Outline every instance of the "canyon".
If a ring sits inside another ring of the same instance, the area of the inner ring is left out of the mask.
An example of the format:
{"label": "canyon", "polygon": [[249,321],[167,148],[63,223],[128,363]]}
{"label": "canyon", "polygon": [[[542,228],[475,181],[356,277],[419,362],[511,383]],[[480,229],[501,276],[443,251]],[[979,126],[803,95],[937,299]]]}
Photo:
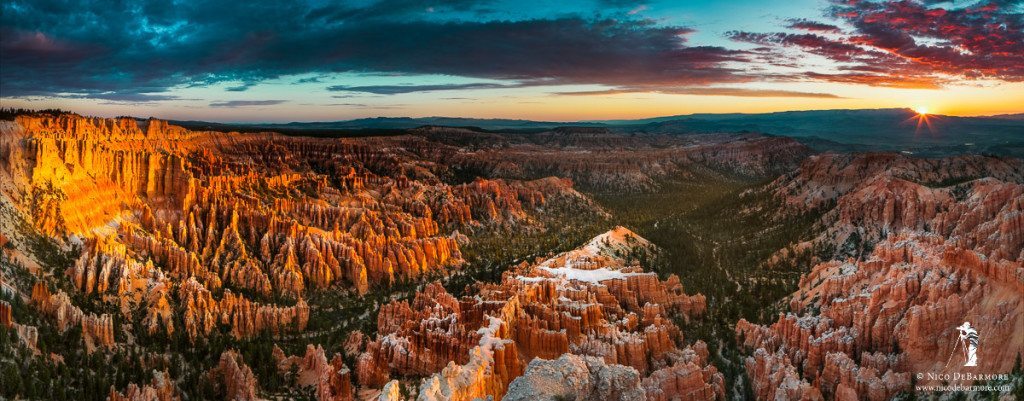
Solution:
{"label": "canyon", "polygon": [[[771,324],[759,325],[741,319],[735,326],[740,345],[752,352],[744,362],[758,398],[886,400],[913,389],[911,376],[923,372],[941,375],[964,371],[957,327],[967,321],[992,344],[979,349],[979,365],[970,372],[1009,372],[1024,350],[1022,299],[1024,292],[1024,165],[1020,161],[974,156],[924,160],[895,155],[825,155],[810,157],[799,170],[769,185],[786,206],[779,213],[798,213],[813,208],[829,209],[821,217],[822,233],[811,241],[838,249],[838,259],[819,263],[800,279],[798,289],[788,300],[788,311]],[[938,380],[919,380],[915,383],[938,385]]]}
{"label": "canyon", "polygon": [[[1024,160],[975,154],[924,159],[896,153],[817,153],[792,138],[747,133],[709,134],[624,133],[597,127],[564,127],[527,133],[423,125],[392,135],[339,138],[191,130],[156,119],[96,118],[63,113],[26,113],[0,123],[0,319],[5,361],[17,359],[64,382],[62,395],[88,400],[275,399],[303,396],[319,400],[669,400],[783,399],[887,400],[912,394],[921,372],[957,373],[957,327],[968,320],[979,332],[978,365],[970,371],[1011,375],[1006,383],[1024,382],[1015,364],[1024,350]],[[77,378],[67,372],[84,366],[92,373]]]}

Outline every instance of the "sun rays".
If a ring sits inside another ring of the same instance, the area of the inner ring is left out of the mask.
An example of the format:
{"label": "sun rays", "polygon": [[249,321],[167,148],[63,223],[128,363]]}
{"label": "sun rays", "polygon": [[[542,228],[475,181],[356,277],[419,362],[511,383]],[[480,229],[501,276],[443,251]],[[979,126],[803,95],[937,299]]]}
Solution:
{"label": "sun rays", "polygon": [[936,134],[936,129],[932,122],[933,119],[938,119],[938,115],[929,114],[929,109],[925,106],[917,106],[912,109],[916,114],[910,117],[906,122],[915,121],[915,136],[920,134],[922,127],[926,127],[930,134]]}

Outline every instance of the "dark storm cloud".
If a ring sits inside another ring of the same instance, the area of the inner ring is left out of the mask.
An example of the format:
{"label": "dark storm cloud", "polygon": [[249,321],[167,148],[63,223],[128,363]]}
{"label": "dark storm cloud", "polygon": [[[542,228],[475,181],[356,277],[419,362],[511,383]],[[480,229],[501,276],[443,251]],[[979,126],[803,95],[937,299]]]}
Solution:
{"label": "dark storm cloud", "polygon": [[[445,75],[504,80],[519,84],[692,85],[748,81],[756,78],[724,65],[731,61],[746,61],[746,53],[717,47],[686,45],[684,36],[692,30],[638,19],[598,20],[569,17],[513,21],[501,20],[431,20],[408,16],[421,3],[390,0],[361,9],[312,7],[302,3],[270,1],[232,2],[186,1],[182,2],[146,1],[115,6],[99,2],[66,0],[16,1],[3,2],[0,54],[4,64],[0,93],[4,96],[71,94],[116,94],[121,96],[160,92],[176,86],[201,86],[224,82],[245,82],[231,90],[244,90],[253,84],[286,75],[308,73],[365,72]],[[436,5],[445,9],[474,10],[481,3],[455,1]]]}
{"label": "dark storm cloud", "polygon": [[[794,48],[844,63],[836,73],[808,72],[803,75],[814,80],[882,86],[924,88],[936,88],[955,80],[992,79],[1013,82],[1024,81],[1024,12],[1017,1],[983,1],[963,6],[935,7],[939,2],[910,0],[888,1],[838,0],[833,2],[828,15],[854,28],[849,32],[843,32],[833,25],[804,20],[792,21],[789,27],[811,32],[806,34],[732,32],[728,35],[734,40],[786,48]],[[780,64],[790,60],[779,59]]]}
{"label": "dark storm cloud", "polygon": [[227,101],[213,102],[208,105],[211,107],[228,108],[232,108],[254,106],[268,106],[281,104],[287,102],[284,100],[233,100]]}

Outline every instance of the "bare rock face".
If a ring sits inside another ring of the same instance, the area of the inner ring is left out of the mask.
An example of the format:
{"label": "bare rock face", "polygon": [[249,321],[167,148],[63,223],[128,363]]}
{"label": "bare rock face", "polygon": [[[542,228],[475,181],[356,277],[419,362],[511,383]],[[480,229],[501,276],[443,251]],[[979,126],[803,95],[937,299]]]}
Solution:
{"label": "bare rock face", "polygon": [[378,315],[378,340],[369,342],[364,353],[359,357],[358,372],[360,384],[373,387],[383,386],[388,380],[391,372],[402,375],[428,375],[441,370],[451,361],[464,364],[468,359],[469,352],[478,338],[475,328],[459,320],[462,315],[459,301],[447,293],[442,286],[434,282],[417,294],[412,304],[402,302],[383,305]]}
{"label": "bare rock face", "polygon": [[105,347],[109,348],[115,346],[113,327],[113,321],[111,315],[105,314],[98,316],[93,313],[83,317],[81,322],[82,326],[82,333],[86,346],[86,350],[91,351],[99,347]]}
{"label": "bare rock face", "polygon": [[72,303],[69,297],[64,293],[51,294],[42,282],[37,282],[33,289],[31,299],[41,312],[53,318],[59,330],[63,331],[73,326],[80,326],[82,330],[82,335],[87,351],[91,353],[98,348],[103,347],[109,348],[115,345],[112,316],[108,314],[98,315],[91,313],[87,315],[78,307]]}
{"label": "bare rock face", "polygon": [[496,394],[499,396],[504,393],[508,383],[522,372],[522,362],[519,360],[515,343],[505,338],[509,335],[507,324],[497,318],[490,317],[488,326],[481,328],[476,332],[481,336],[478,345],[471,350],[468,361],[461,365],[451,362],[439,372],[423,380],[420,386],[417,399],[423,401],[440,401],[444,400],[461,401],[468,401]]}
{"label": "bare rock face", "polygon": [[[1024,352],[1021,293],[1024,289],[1024,267],[1020,262],[985,258],[976,252],[959,248],[934,235],[894,235],[878,245],[865,261],[830,262],[819,264],[803,279],[790,304],[791,312],[767,328],[740,321],[736,330],[746,346],[752,349],[780,350],[783,355],[756,355],[747,360],[748,374],[765,389],[773,387],[778,383],[758,379],[752,372],[762,372],[765,366],[779,365],[800,368],[806,383],[816,383],[826,396],[853,395],[860,399],[883,400],[909,388],[911,372],[939,372],[958,369],[962,362],[945,365],[956,345],[957,327],[966,320],[992,340],[979,351],[979,371],[1004,372],[1009,370],[1017,354]],[[760,359],[775,359],[771,364]]]}
{"label": "bare rock face", "polygon": [[800,378],[799,374],[785,355],[780,353],[772,354],[759,347],[744,363],[751,382],[752,390],[756,398],[760,400],[780,400],[819,401],[823,399],[821,391]]}
{"label": "bare rock face", "polygon": [[258,399],[256,395],[258,386],[257,381],[251,370],[244,362],[239,354],[233,351],[225,351],[221,356],[218,365],[206,373],[207,379],[216,384],[219,392],[223,395],[225,400],[244,401],[254,401]]}
{"label": "bare rock face", "polygon": [[386,383],[378,396],[377,401],[404,401],[399,384],[398,380],[393,380]]}
{"label": "bare rock face", "polygon": [[40,353],[37,347],[38,335],[38,328],[36,327],[17,323],[14,319],[11,304],[0,300],[0,325],[9,329],[13,329],[19,339],[20,343],[36,355]]}
{"label": "bare rock face", "polygon": [[934,233],[946,238],[955,239],[961,248],[976,250],[987,257],[1024,261],[1024,231],[1021,214],[1024,197],[1024,162],[1018,159],[1006,159],[978,156],[966,156],[937,159],[918,159],[895,154],[870,154],[844,155],[827,154],[810,157],[794,173],[781,177],[769,187],[788,206],[782,210],[792,213],[800,213],[828,206],[828,211],[820,223],[825,229],[818,241],[833,243],[842,253],[856,257],[891,234],[906,231]]}
{"label": "bare rock face", "polygon": [[365,334],[358,330],[356,330],[350,333],[343,345],[343,351],[345,356],[349,358],[356,358],[365,348],[368,338]]}
{"label": "bare rock face", "polygon": [[295,383],[301,387],[314,387],[317,401],[351,401],[355,399],[351,371],[345,366],[340,354],[335,354],[334,358],[329,362],[323,348],[319,346],[308,345],[305,356],[301,357],[296,356],[286,357],[283,352],[275,346],[274,352],[279,371],[284,374],[290,371],[293,367],[297,367],[298,377]]}
{"label": "bare rock face", "polygon": [[107,401],[177,401],[181,399],[180,395],[169,376],[167,372],[154,371],[152,382],[144,385],[140,387],[133,383],[129,384],[123,393],[111,388]]}
{"label": "bare rock face", "polygon": [[1006,182],[1024,182],[1024,161],[1017,159],[1009,159],[971,155],[933,159],[916,158],[892,153],[836,154],[829,153],[807,157],[794,171],[779,178],[771,185],[776,194],[782,196],[789,205],[802,209],[815,209],[870,182],[873,178],[884,176],[924,184],[938,185],[962,182],[987,177]]}
{"label": "bare rock face", "polygon": [[7,327],[11,327],[14,325],[14,321],[12,313],[12,309],[10,304],[4,301],[0,301],[0,325]]}
{"label": "bare rock face", "polygon": [[[535,358],[556,359],[565,354],[594,357],[612,370],[625,369],[636,373],[635,389],[664,397],[676,391],[707,399],[724,399],[724,378],[706,360],[706,348],[678,348],[683,333],[668,318],[676,314],[688,318],[700,315],[706,306],[703,295],[687,296],[676,276],[664,281],[628,262],[625,255],[656,251],[647,241],[620,227],[599,236],[580,248],[534,264],[523,263],[506,272],[499,284],[476,283],[473,296],[455,299],[438,284],[428,285],[411,303],[400,301],[383,306],[378,317],[378,333],[358,359],[357,375],[360,385],[380,388],[394,375],[430,375],[420,383],[419,400],[469,400],[486,397],[502,398],[512,380],[524,373],[526,362]],[[639,380],[646,377],[643,388]]]}
{"label": "bare rock face", "polygon": [[976,180],[946,188],[934,188],[897,178],[879,177],[860,186],[853,191],[840,197],[836,208],[824,218],[831,227],[824,235],[842,243],[855,234],[862,243],[873,244],[891,234],[906,231],[934,233],[947,238],[954,238],[958,247],[974,250],[990,258],[1024,261],[1024,221],[1021,216],[1024,202],[1024,185],[989,178]]}
{"label": "bare rock face", "polygon": [[[790,297],[789,312],[767,327],[741,320],[736,326],[737,336],[750,355],[745,362],[757,399],[804,398],[887,400],[910,388],[912,374],[924,372],[1008,373],[1017,355],[1024,352],[1024,308],[1020,294],[1024,292],[1024,227],[1021,223],[1024,199],[1024,167],[1020,160],[970,156],[941,159],[916,159],[893,154],[823,155],[810,157],[796,173],[781,178],[771,185],[792,210],[805,211],[823,206],[826,210],[820,222],[824,232],[816,241],[852,258],[819,263],[799,281],[799,289]],[[967,321],[987,339],[978,352],[978,367],[963,367],[963,356],[957,352],[958,326]]]}
{"label": "bare rock face", "polygon": [[[295,138],[271,134],[245,134],[190,131],[159,120],[105,119],[68,115],[23,115],[1,125],[4,175],[3,196],[40,232],[61,239],[71,235],[81,240],[82,254],[64,273],[77,292],[118,305],[127,321],[141,314],[149,335],[172,335],[182,329],[193,341],[224,326],[238,340],[266,333],[276,336],[304,331],[310,314],[304,299],[308,292],[335,289],[364,294],[373,286],[387,286],[457,269],[463,262],[455,229],[470,227],[531,225],[530,213],[558,201],[597,210],[568,180],[549,178],[529,182],[479,179],[459,186],[442,183],[438,163],[416,156],[430,147],[404,138],[327,139]],[[113,345],[109,316],[84,316],[70,301],[72,295],[40,293],[37,301],[62,329],[81,324],[89,349]]]}
{"label": "bare rock face", "polygon": [[639,373],[634,369],[620,365],[608,365],[600,358],[567,354],[553,360],[535,359],[528,364],[523,375],[515,379],[509,386],[503,400],[512,401],[574,399],[580,401],[593,401],[616,400],[631,401],[647,400],[641,387]]}
{"label": "bare rock face", "polygon": [[684,348],[680,360],[674,364],[654,371],[651,375],[643,380],[642,385],[649,401],[665,401],[678,399],[695,400],[725,400],[725,387],[724,378],[713,365],[708,363],[708,353],[707,346],[703,341],[698,341],[691,346]]}

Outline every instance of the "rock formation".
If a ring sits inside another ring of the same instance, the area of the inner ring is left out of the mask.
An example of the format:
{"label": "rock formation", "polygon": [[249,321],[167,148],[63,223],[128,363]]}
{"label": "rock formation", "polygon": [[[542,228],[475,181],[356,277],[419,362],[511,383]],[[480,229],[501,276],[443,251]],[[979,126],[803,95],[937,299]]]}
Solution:
{"label": "rock formation", "polygon": [[38,327],[20,324],[14,320],[12,308],[10,304],[4,301],[0,301],[0,325],[7,329],[12,329],[17,336],[20,343],[34,354],[39,354],[39,349],[37,348],[38,334]]}
{"label": "rock formation", "polygon": [[811,151],[794,139],[753,135],[659,135],[625,136],[604,129],[567,127],[529,136],[487,134],[460,128],[425,127],[412,131],[419,137],[452,146],[433,150],[435,159],[487,176],[513,177],[522,179],[551,175],[571,179],[580,186],[611,191],[649,191],[655,189],[661,180],[674,177],[692,177],[715,170],[759,177],[772,177],[795,168]]}
{"label": "rock formation", "polygon": [[956,240],[961,248],[974,249],[989,257],[1012,260],[1024,261],[1024,237],[1022,233],[1021,206],[1024,196],[1024,164],[1021,160],[978,156],[964,156],[939,159],[922,159],[893,154],[872,154],[850,155],[824,154],[808,158],[799,169],[774,181],[768,188],[784,203],[783,213],[799,214],[817,210],[825,213],[820,223],[821,234],[816,241],[835,247],[841,255],[859,257],[875,243],[903,230],[932,233]]}
{"label": "rock formation", "polygon": [[206,373],[207,380],[216,385],[218,391],[226,400],[243,401],[256,401],[258,384],[256,379],[251,370],[244,362],[239,354],[233,351],[225,351],[221,356],[218,365]]}
{"label": "rock formation", "polygon": [[108,314],[97,315],[93,313],[85,314],[80,308],[73,304],[68,296],[62,291],[52,295],[42,282],[37,282],[33,288],[31,299],[40,311],[54,319],[58,329],[64,331],[73,326],[80,326],[82,330],[82,335],[87,351],[91,353],[99,347],[111,348],[115,345],[113,326],[113,317]]}
{"label": "rock formation", "polygon": [[745,363],[758,399],[805,398],[887,400],[910,387],[912,373],[962,371],[963,360],[956,361],[957,327],[967,320],[988,340],[979,350],[979,365],[971,372],[1008,372],[1018,354],[1024,353],[1024,306],[1020,294],[1024,293],[1024,208],[1024,166],[1017,160],[972,156],[930,160],[891,155],[823,155],[809,158],[798,171],[771,184],[792,209],[827,208],[820,222],[824,233],[814,241],[834,246],[840,256],[849,255],[851,259],[822,262],[800,279],[799,288],[789,300],[789,311],[768,327],[741,321],[736,324],[737,337],[750,354]]}
{"label": "rock formation", "polygon": [[133,383],[128,385],[123,393],[111,388],[107,401],[177,401],[181,399],[180,395],[167,372],[154,371],[152,382],[144,385],[140,387]]}
{"label": "rock formation", "polygon": [[0,301],[0,325],[7,327],[12,327],[14,324],[14,322],[11,305],[4,301]]}
{"label": "rock formation", "polygon": [[274,355],[279,370],[282,375],[291,371],[293,367],[297,368],[297,375],[296,384],[301,387],[314,387],[317,401],[351,401],[355,399],[351,371],[344,365],[341,354],[335,354],[329,363],[323,347],[308,345],[305,355],[301,357],[296,356],[286,357],[283,351],[275,346]]}
{"label": "rock formation", "polygon": [[[777,386],[783,371],[786,382],[800,383],[794,367],[799,367],[806,384],[816,384],[826,398],[850,393],[860,399],[883,400],[909,388],[910,372],[939,372],[959,368],[963,361],[946,364],[956,345],[958,325],[969,320],[987,339],[1007,339],[1002,345],[979,349],[979,371],[1006,372],[1011,368],[1017,355],[1024,352],[1024,308],[1020,295],[1024,290],[1024,266],[1020,262],[985,258],[977,252],[961,249],[934,234],[896,234],[881,242],[864,261],[828,262],[817,265],[800,283],[800,289],[793,297],[790,305],[792,312],[781,316],[771,326],[761,326],[741,320],[736,326],[737,335],[746,349],[760,350],[745,362],[752,379],[763,392]],[[760,398],[773,398],[773,394],[759,393]]]}
{"label": "rock formation", "polygon": [[[419,384],[419,400],[468,400],[489,396],[500,398],[513,380],[526,370],[526,360],[559,358],[564,354],[589,356],[609,367],[607,372],[634,372],[633,390],[620,390],[662,399],[676,391],[704,399],[724,399],[724,380],[714,367],[707,364],[707,351],[700,342],[695,348],[679,348],[683,340],[681,330],[667,318],[672,315],[694,318],[704,312],[704,296],[686,296],[676,276],[664,281],[629,262],[628,255],[656,251],[647,241],[620,227],[599,236],[583,246],[536,264],[523,263],[506,272],[499,284],[476,283],[472,296],[456,299],[435,283],[418,292],[412,303],[398,301],[380,308],[377,338],[367,344],[359,359],[356,376],[361,386],[378,387],[386,385],[392,376],[429,376]],[[594,364],[595,374],[602,370]],[[645,378],[641,388],[639,378]]]}
{"label": "rock formation", "polygon": [[611,400],[634,401],[646,400],[644,392],[640,387],[640,378],[638,372],[634,369],[620,365],[607,365],[601,358],[565,354],[557,359],[551,360],[536,359],[529,363],[524,374],[513,381],[503,399],[507,401],[521,401],[536,400],[553,401],[563,399],[574,399],[580,401],[602,401]]}
{"label": "rock formation", "polygon": [[[552,178],[528,182],[480,179],[461,185],[444,184],[438,176],[451,174],[403,149],[405,139],[370,138],[337,140],[287,137],[274,134],[246,134],[191,131],[156,120],[88,118],[70,114],[19,115],[14,123],[2,123],[5,176],[18,185],[3,185],[3,194],[39,232],[58,238],[73,235],[83,252],[64,273],[76,291],[117,305],[128,322],[141,313],[147,334],[172,336],[180,328],[193,341],[225,325],[234,338],[252,338],[266,331],[276,336],[303,331],[310,314],[304,299],[311,291],[352,291],[361,295],[374,286],[383,287],[446,274],[463,263],[455,229],[533,223],[530,214],[555,201],[597,210],[566,181]],[[60,330],[81,324],[88,348],[113,345],[112,316],[83,315],[66,294],[41,293],[33,297],[46,313],[57,319]],[[175,320],[184,322],[184,328],[175,327]]]}
{"label": "rock formation", "polygon": [[648,377],[643,380],[642,385],[649,401],[665,401],[678,399],[695,400],[725,400],[725,385],[724,378],[713,365],[709,364],[707,346],[703,341],[698,341],[691,346],[684,348],[679,361],[672,365],[656,370]]}

